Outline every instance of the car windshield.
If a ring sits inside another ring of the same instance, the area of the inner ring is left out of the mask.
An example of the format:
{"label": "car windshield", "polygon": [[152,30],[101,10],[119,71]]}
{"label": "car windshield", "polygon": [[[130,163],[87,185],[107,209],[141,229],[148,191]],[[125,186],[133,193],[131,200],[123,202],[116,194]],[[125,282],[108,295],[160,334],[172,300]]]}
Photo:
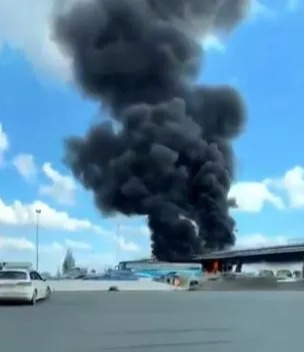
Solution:
{"label": "car windshield", "polygon": [[0,280],[23,280],[27,279],[27,274],[25,272],[19,271],[0,271]]}

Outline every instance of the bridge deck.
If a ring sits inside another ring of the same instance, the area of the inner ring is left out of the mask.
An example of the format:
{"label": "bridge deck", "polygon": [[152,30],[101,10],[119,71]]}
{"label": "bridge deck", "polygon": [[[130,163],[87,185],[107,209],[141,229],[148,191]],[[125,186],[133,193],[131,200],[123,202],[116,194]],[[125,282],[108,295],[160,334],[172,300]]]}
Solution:
{"label": "bridge deck", "polygon": [[304,253],[304,243],[300,244],[293,244],[282,246],[276,246],[259,248],[249,249],[227,250],[208,253],[204,255],[200,256],[194,259],[210,260],[213,259],[219,259],[239,257],[245,257],[261,255],[285,254],[298,253]]}

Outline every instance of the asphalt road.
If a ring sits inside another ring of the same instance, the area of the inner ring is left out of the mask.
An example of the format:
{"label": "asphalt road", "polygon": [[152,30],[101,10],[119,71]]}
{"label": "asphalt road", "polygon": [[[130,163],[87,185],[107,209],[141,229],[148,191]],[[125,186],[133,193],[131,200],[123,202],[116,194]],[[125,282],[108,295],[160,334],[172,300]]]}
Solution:
{"label": "asphalt road", "polygon": [[271,352],[302,351],[304,346],[303,324],[304,314],[304,294],[300,292],[179,292],[140,293],[104,292],[106,293],[79,293],[55,294],[50,301],[41,303],[36,306],[0,306],[0,334],[1,352],[17,352],[21,351],[42,352],[105,352],[110,351],[137,352],[177,352],[181,351],[194,352]]}

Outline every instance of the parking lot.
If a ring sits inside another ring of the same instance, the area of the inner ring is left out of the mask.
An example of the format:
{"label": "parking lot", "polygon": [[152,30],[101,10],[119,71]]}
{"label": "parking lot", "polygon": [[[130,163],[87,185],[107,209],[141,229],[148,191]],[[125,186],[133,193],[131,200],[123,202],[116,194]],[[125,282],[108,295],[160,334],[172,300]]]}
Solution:
{"label": "parking lot", "polygon": [[0,331],[1,351],[6,352],[28,351],[35,352],[57,352],[138,351],[172,352],[181,351],[239,352],[299,351],[303,349],[302,333],[302,324],[304,312],[304,295],[300,292],[233,292],[161,292],[155,293],[99,292],[94,293],[75,293],[55,294],[50,301],[41,303],[34,306],[13,305],[0,307]]}

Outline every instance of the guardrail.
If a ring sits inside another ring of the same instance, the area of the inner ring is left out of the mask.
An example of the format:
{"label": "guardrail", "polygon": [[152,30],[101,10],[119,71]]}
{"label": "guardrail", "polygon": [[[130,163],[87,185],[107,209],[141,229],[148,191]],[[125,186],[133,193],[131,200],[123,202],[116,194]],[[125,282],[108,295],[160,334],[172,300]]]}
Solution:
{"label": "guardrail", "polygon": [[96,291],[108,291],[110,287],[116,286],[120,291],[157,291],[172,290],[175,288],[165,283],[160,283],[149,280],[143,280],[145,279],[137,281],[118,281],[110,280],[112,281],[80,280],[48,280],[48,283],[54,292],[73,292]]}

